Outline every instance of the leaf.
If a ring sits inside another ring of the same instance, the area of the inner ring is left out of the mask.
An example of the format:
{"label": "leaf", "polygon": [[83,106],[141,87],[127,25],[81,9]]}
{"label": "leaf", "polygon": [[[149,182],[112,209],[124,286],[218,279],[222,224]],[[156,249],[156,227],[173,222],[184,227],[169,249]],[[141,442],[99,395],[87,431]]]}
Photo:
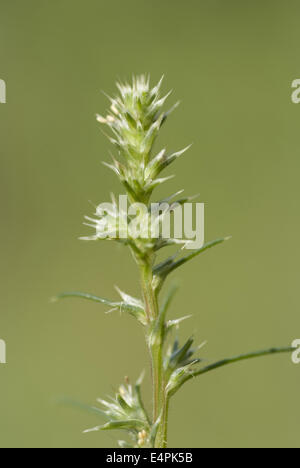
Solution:
{"label": "leaf", "polygon": [[192,316],[193,315],[188,315],[177,319],[169,320],[167,323],[167,330],[170,330],[175,327],[178,327],[180,323],[187,319],[191,318]]}
{"label": "leaf", "polygon": [[171,361],[174,363],[174,367],[178,365],[183,361],[184,361],[190,357],[193,353],[194,352],[190,349],[194,341],[194,337],[190,337],[183,346],[174,353],[173,353],[171,357]]}
{"label": "leaf", "polygon": [[168,383],[166,387],[166,392],[169,398],[177,392],[179,388],[183,385],[183,381],[187,380],[191,375],[191,369],[194,364],[198,362],[197,360],[178,368],[174,370],[169,378]]}
{"label": "leaf", "polygon": [[180,105],[180,101],[177,101],[168,111],[164,113],[164,117],[162,121],[162,126],[166,120],[171,113]]}
{"label": "leaf", "polygon": [[147,179],[149,178],[154,179],[166,168],[174,161],[177,159],[188,150],[191,146],[190,144],[189,146],[180,151],[174,153],[170,155],[166,154],[166,149],[164,149],[156,156],[152,159],[146,168],[145,173],[145,178]]}
{"label": "leaf", "polygon": [[230,237],[226,237],[224,238],[220,238],[209,242],[199,249],[193,251],[182,258],[176,261],[175,260],[177,255],[170,257],[166,260],[158,265],[154,267],[153,272],[156,277],[158,277],[157,286],[160,287],[162,283],[168,275],[178,268],[197,256],[209,249],[224,242],[225,241],[230,239]]}
{"label": "leaf", "polygon": [[143,306],[142,301],[133,297],[126,293],[121,290],[116,286],[115,288],[125,303],[133,307],[139,308],[143,308]]}
{"label": "leaf", "polygon": [[83,431],[83,433],[95,432],[103,430],[113,430],[117,429],[126,430],[134,430],[139,431],[145,428],[145,424],[143,421],[135,419],[128,420],[112,421],[110,421],[103,425],[99,426]]}
{"label": "leaf", "polygon": [[157,187],[163,183],[168,181],[174,178],[176,176],[172,175],[170,176],[169,176],[162,178],[155,179],[148,182],[147,183],[145,186],[145,191],[149,192],[153,190]]}
{"label": "leaf", "polygon": [[155,444],[155,442],[157,434],[162,418],[162,413],[157,419],[153,425],[152,425],[150,433],[150,440],[151,444],[154,448]]}
{"label": "leaf", "polygon": [[104,411],[97,407],[93,406],[91,406],[87,404],[73,400],[69,398],[65,397],[65,398],[60,399],[59,403],[63,405],[68,406],[85,411],[96,415],[102,417],[106,417],[106,413]]}
{"label": "leaf", "polygon": [[181,245],[183,249],[189,242],[189,241],[171,238],[169,239],[159,238],[156,243],[154,247],[154,249],[156,252],[165,247],[177,245]]}
{"label": "leaf", "polygon": [[[180,151],[179,151],[167,156],[164,160],[162,160],[160,165],[158,169],[158,173],[159,173],[182,155],[189,150],[192,145],[188,145],[187,147]],[[156,173],[155,176],[157,175]]]}
{"label": "leaf", "polygon": [[[121,302],[114,302],[101,297],[96,296],[91,294],[79,292],[64,292],[53,298],[53,301],[56,301],[60,299],[68,298],[77,297],[100,303],[108,306],[114,309],[119,309],[120,312],[125,311],[135,317],[138,321],[144,325],[148,324],[147,323],[146,315],[141,303],[138,303],[136,299],[134,303],[132,301],[128,302],[123,301]],[[129,296],[126,296],[129,298],[134,299]]]}
{"label": "leaf", "polygon": [[159,166],[165,158],[166,156],[166,149],[163,149],[152,159],[148,165],[145,170],[145,178],[147,179],[154,174],[153,168],[154,169],[157,165],[159,168]]}
{"label": "leaf", "polygon": [[[182,372],[182,370],[177,370],[172,374],[173,378],[168,389],[169,397],[175,394],[184,383],[196,377],[225,366],[231,364],[241,361],[275,354],[292,352],[296,348],[292,347],[283,347],[281,348],[272,348],[240,355],[233,357],[221,360],[200,369],[192,372],[190,368]],[[177,373],[175,376],[175,372]]]}
{"label": "leaf", "polygon": [[148,423],[149,425],[150,423],[150,419],[144,405],[141,394],[141,386],[144,378],[145,372],[143,371],[135,384],[135,390],[137,397],[139,405]]}
{"label": "leaf", "polygon": [[161,307],[161,312],[163,316],[163,319],[165,319],[166,314],[169,308],[174,297],[178,290],[178,285],[173,285],[169,290],[167,294]]}
{"label": "leaf", "polygon": [[118,445],[119,443],[120,448],[135,448],[131,445],[126,441],[122,440],[118,440]]}
{"label": "leaf", "polygon": [[184,192],[184,189],[183,189],[181,190],[180,190],[170,196],[160,200],[156,202],[157,204],[170,203],[173,199],[174,201],[174,198],[180,195]]}
{"label": "leaf", "polygon": [[77,292],[64,292],[53,298],[53,301],[66,298],[77,297],[89,300],[107,305],[113,307],[118,307],[120,303],[110,301],[110,300],[87,293]]}
{"label": "leaf", "polygon": [[118,403],[122,409],[126,412],[130,411],[131,409],[131,408],[123,398],[120,394],[119,395],[118,393],[116,398]]}
{"label": "leaf", "polygon": [[106,167],[110,169],[119,177],[121,177],[121,174],[119,170],[115,165],[108,163],[104,161],[101,163]]}
{"label": "leaf", "polygon": [[165,322],[166,313],[172,300],[174,296],[177,291],[178,287],[174,285],[169,291],[159,311],[158,317],[154,320],[149,331],[149,338],[150,342],[154,344],[155,342],[161,346],[165,338],[167,329]]}

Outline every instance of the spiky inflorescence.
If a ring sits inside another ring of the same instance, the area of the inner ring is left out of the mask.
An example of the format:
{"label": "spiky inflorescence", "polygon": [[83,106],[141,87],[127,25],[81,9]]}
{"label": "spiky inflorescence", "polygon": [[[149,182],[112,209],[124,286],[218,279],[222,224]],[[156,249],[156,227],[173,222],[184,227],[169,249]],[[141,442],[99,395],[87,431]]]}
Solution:
{"label": "spiky inflorescence", "polygon": [[[130,443],[120,441],[121,447],[167,447],[167,426],[169,401],[182,385],[193,377],[233,362],[276,352],[288,352],[291,348],[273,349],[257,353],[253,353],[225,360],[203,367],[201,359],[194,357],[193,338],[189,338],[181,348],[177,339],[172,340],[172,333],[186,317],[168,321],[166,315],[175,292],[172,288],[163,301],[159,302],[158,298],[165,279],[175,270],[198,255],[228,239],[227,237],[208,242],[202,248],[183,254],[181,248],[177,254],[156,265],[156,252],[166,246],[178,243],[176,239],[164,239],[160,237],[152,237],[152,231],[145,229],[146,235],[139,237],[130,234],[130,217],[118,212],[116,203],[113,198],[113,209],[106,211],[100,206],[96,209],[95,218],[87,218],[88,224],[95,228],[95,233],[86,239],[114,239],[130,246],[131,250],[140,270],[143,298],[137,299],[120,291],[122,301],[113,301],[85,293],[64,293],[58,297],[80,297],[107,305],[113,310],[125,311],[135,317],[144,328],[147,344],[151,358],[153,387],[153,414],[151,418],[147,415],[140,393],[141,378],[133,388],[129,383],[120,387],[115,399],[109,401],[99,400],[106,410],[99,412],[109,419],[107,423],[92,430],[120,429],[126,431],[130,436]],[[151,196],[154,189],[170,178],[160,178],[160,173],[188,149],[170,154],[165,149],[153,155],[153,147],[161,127],[166,120],[171,111],[166,112],[162,109],[168,96],[161,97],[162,78],[154,88],[150,87],[149,77],[141,76],[133,79],[132,85],[126,84],[118,84],[119,96],[110,98],[111,106],[107,117],[97,116],[99,122],[109,127],[112,134],[109,138],[117,150],[118,159],[113,155],[113,164],[107,164],[117,175],[125,189],[131,203],[143,203],[148,207],[141,222],[147,227],[150,221],[149,209]],[[181,205],[190,198],[176,198],[180,192],[164,200]],[[161,223],[163,214],[157,214],[156,223]],[[113,232],[112,237],[106,235]],[[128,236],[123,235],[125,230]]]}
{"label": "spiky inflorescence", "polygon": [[109,138],[123,158],[124,164],[114,158],[111,167],[118,176],[125,188],[132,201],[147,203],[154,188],[170,178],[158,179],[158,174],[183,152],[170,155],[167,154],[165,149],[152,158],[152,149],[160,129],[170,112],[161,111],[169,94],[163,97],[160,96],[162,80],[151,90],[148,77],[142,76],[133,79],[133,86],[118,84],[120,96],[111,99],[110,113],[105,117],[98,115],[97,120],[101,123],[106,124],[114,136]]}

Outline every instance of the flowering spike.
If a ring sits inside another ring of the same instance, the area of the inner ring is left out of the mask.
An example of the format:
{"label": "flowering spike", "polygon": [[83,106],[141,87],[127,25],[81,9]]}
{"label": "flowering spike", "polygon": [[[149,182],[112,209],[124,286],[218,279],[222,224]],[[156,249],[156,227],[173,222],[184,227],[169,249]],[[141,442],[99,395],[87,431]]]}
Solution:
{"label": "flowering spike", "polygon": [[[79,297],[103,304],[115,310],[125,311],[134,316],[144,327],[146,341],[151,359],[152,371],[153,405],[152,418],[147,414],[141,395],[142,377],[132,386],[127,378],[113,399],[98,400],[103,409],[93,410],[107,418],[107,423],[84,432],[104,430],[121,429],[128,434],[130,441],[119,441],[120,447],[149,448],[167,448],[168,407],[170,398],[186,382],[192,378],[231,363],[260,356],[289,351],[293,348],[275,348],[220,361],[205,367],[198,366],[202,361],[194,355],[199,349],[193,347],[194,338],[190,338],[181,347],[178,338],[171,342],[171,331],[188,317],[167,321],[167,313],[174,293],[173,289],[160,306],[159,299],[160,290],[168,275],[187,262],[212,247],[222,243],[229,238],[223,238],[207,243],[201,248],[181,256],[181,251],[157,265],[156,252],[165,247],[177,244],[189,248],[187,239],[172,238],[171,235],[163,236],[161,230],[163,221],[168,218],[175,209],[192,200],[183,196],[175,201],[181,192],[166,198],[167,208],[159,208],[152,212],[151,197],[153,190],[171,177],[159,178],[160,173],[185,152],[189,148],[170,154],[164,149],[154,156],[154,145],[162,125],[171,111],[177,107],[178,103],[166,112],[164,105],[170,93],[162,96],[161,91],[163,78],[151,89],[149,76],[143,75],[132,78],[132,83],[117,83],[119,94],[110,99],[110,108],[105,117],[97,114],[96,118],[99,123],[108,127],[110,134],[108,138],[118,151],[118,157],[123,159],[122,163],[113,158],[113,164],[103,163],[116,173],[126,191],[130,204],[130,210],[125,209],[120,198],[119,204],[113,195],[111,204],[98,205],[94,217],[86,217],[87,224],[94,229],[94,235],[84,239],[115,240],[129,247],[139,269],[142,288],[142,301],[119,290],[121,301],[110,301],[100,297],[82,293],[64,293],[58,297]],[[141,211],[134,217],[132,209]]]}

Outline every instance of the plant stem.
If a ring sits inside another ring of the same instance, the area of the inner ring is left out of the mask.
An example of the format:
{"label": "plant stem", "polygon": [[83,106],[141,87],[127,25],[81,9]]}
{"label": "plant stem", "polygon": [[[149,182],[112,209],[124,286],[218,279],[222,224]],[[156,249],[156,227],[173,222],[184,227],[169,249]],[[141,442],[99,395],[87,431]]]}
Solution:
{"label": "plant stem", "polygon": [[[156,329],[156,325],[159,312],[157,296],[153,287],[153,276],[151,259],[144,259],[140,266],[143,293],[146,311],[149,323],[146,337],[151,359],[152,378],[153,398],[153,424],[156,422],[162,411],[164,415],[165,401],[165,396],[163,377],[162,352],[162,337],[160,331]],[[163,447],[163,442],[161,437],[156,437],[155,447],[159,448]],[[158,434],[161,434],[161,423],[158,429]]]}
{"label": "plant stem", "polygon": [[153,276],[151,264],[151,259],[143,259],[140,264],[141,280],[146,312],[149,324],[158,317],[158,304],[157,297],[154,291],[152,286]]}
{"label": "plant stem", "polygon": [[162,405],[163,384],[162,373],[162,356],[161,347],[154,345],[154,346],[150,344],[149,349],[151,357],[152,374],[153,386],[153,422],[156,421],[160,413]]}
{"label": "plant stem", "polygon": [[170,400],[168,397],[165,392],[164,397],[163,407],[162,414],[162,419],[157,436],[157,440],[159,448],[167,448],[168,432],[168,427],[169,407]]}

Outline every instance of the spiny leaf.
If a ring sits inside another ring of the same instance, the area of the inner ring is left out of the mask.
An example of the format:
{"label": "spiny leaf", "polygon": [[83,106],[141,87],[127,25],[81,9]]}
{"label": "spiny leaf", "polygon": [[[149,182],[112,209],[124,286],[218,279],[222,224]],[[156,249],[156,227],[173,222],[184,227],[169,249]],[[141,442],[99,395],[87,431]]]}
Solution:
{"label": "spiny leaf", "polygon": [[125,303],[131,306],[142,309],[143,307],[142,301],[133,297],[119,289],[116,285],[115,288]]}
{"label": "spiny leaf", "polygon": [[183,150],[179,151],[167,156],[164,160],[162,160],[157,173],[155,173],[155,176],[177,159],[186,152],[190,149],[191,145],[186,146]]}
{"label": "spiny leaf", "polygon": [[119,169],[114,165],[106,162],[104,161],[101,163],[106,167],[110,169],[119,177],[121,176]]}
{"label": "spiny leaf", "polygon": [[145,424],[143,421],[135,419],[131,419],[133,420],[115,421],[111,421],[103,425],[92,428],[84,431],[84,433],[94,432],[104,430],[112,430],[116,429],[129,430],[134,430],[138,431],[143,429],[145,428]]}
{"label": "spiny leaf", "polygon": [[168,181],[174,178],[176,176],[172,175],[167,177],[161,178],[160,178],[152,180],[145,185],[145,191],[149,192],[153,190],[155,188],[163,183]]}
{"label": "spiny leaf", "polygon": [[168,111],[164,113],[164,117],[162,121],[162,125],[164,124],[166,120],[173,111],[180,105],[180,101],[177,101]]}
{"label": "spiny leaf", "polygon": [[193,371],[189,368],[187,372],[177,373],[181,375],[176,376],[174,374],[175,382],[169,386],[168,391],[169,397],[176,393],[183,384],[197,376],[205,374],[209,372],[225,366],[231,364],[246,360],[260,357],[270,355],[282,353],[288,353],[294,351],[295,347],[284,347],[280,348],[272,348],[264,350],[249,353],[221,360],[200,369]]}
{"label": "spiny leaf", "polygon": [[145,171],[145,176],[148,180],[148,178],[154,179],[155,178],[166,168],[174,161],[177,159],[187,151],[191,146],[190,144],[189,146],[180,151],[174,153],[170,155],[166,154],[166,149],[164,149],[156,156],[151,160],[147,167]]}
{"label": "spiny leaf", "polygon": [[147,322],[145,311],[141,305],[125,302],[126,301],[121,302],[117,302],[111,301],[101,297],[86,293],[78,292],[64,292],[52,299],[55,301],[60,299],[76,297],[86,299],[91,301],[100,303],[108,306],[114,309],[118,309],[121,311],[125,311],[132,315],[145,326]]}
{"label": "spiny leaf", "polygon": [[77,297],[104,304],[113,307],[117,307],[121,304],[120,303],[111,301],[104,298],[87,293],[79,292],[65,292],[60,294],[53,298],[53,301],[66,298]]}
{"label": "spiny leaf", "polygon": [[176,327],[182,322],[192,317],[192,315],[188,315],[177,319],[169,320],[166,325],[167,325],[167,330],[171,330],[172,328]]}
{"label": "spiny leaf", "polygon": [[161,284],[168,275],[178,268],[197,256],[209,249],[224,242],[225,241],[230,239],[230,237],[227,237],[218,239],[209,242],[199,249],[193,251],[182,258],[176,261],[175,260],[177,255],[170,257],[166,260],[158,265],[154,267],[153,271],[154,275],[158,278],[158,288]]}

